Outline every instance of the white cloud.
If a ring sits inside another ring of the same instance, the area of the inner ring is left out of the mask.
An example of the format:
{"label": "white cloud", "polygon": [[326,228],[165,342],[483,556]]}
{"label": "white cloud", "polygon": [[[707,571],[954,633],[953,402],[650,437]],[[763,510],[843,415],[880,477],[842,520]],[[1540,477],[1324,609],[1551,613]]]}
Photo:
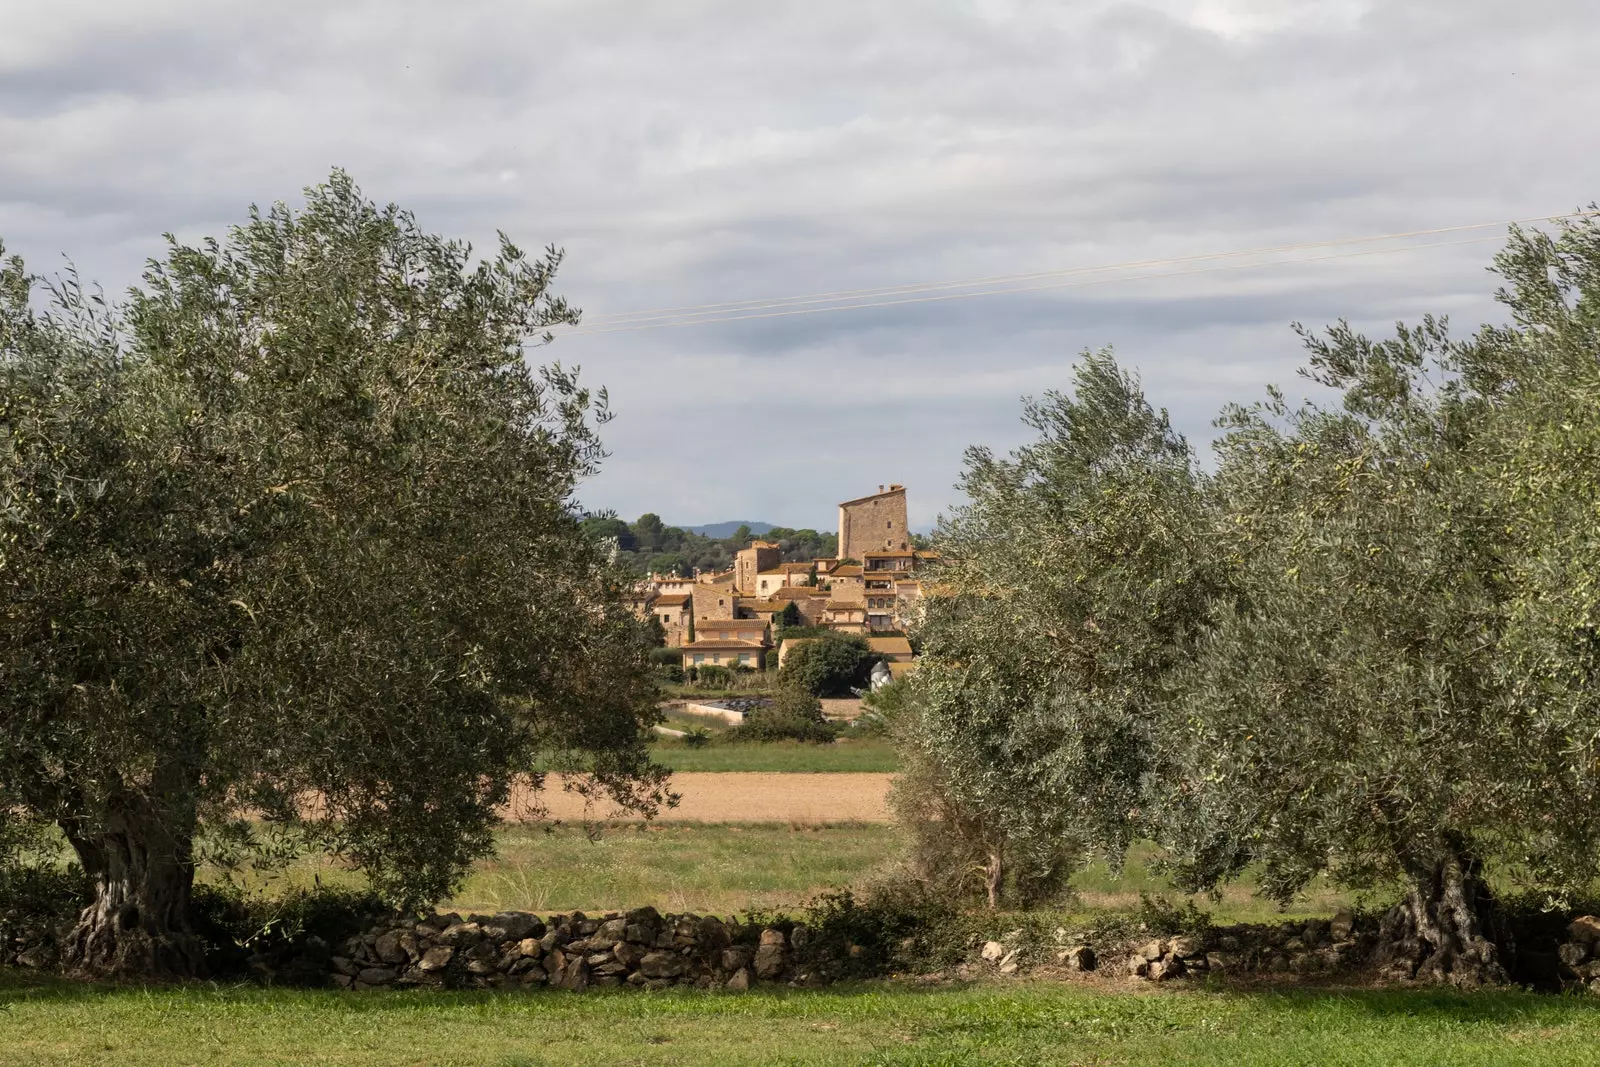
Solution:
{"label": "white cloud", "polygon": [[[1417,0],[1403,4],[1261,0],[798,4],[555,2],[529,4],[124,2],[12,3],[0,39],[0,236],[43,268],[64,251],[113,289],[131,282],[165,229],[193,238],[239,219],[246,204],[285,198],[343,165],[375,196],[412,206],[430,228],[487,243],[500,228],[530,247],[554,240],[569,250],[564,290],[593,314],[1151,258],[1548,213],[1596,198],[1600,161],[1580,119],[1600,105],[1591,59],[1600,45],[1600,11],[1585,0]],[[1470,322],[1490,314],[1487,245],[1412,254],[701,328],[570,338],[551,351],[610,387],[620,417],[610,430],[613,460],[585,497],[631,515],[650,509],[683,523],[733,517],[827,525],[835,502],[881,481],[907,482],[923,522],[949,500],[965,444],[1016,444],[1019,396],[1062,386],[1081,347],[1113,343],[1190,435],[1204,440],[1217,404],[1291,377],[1299,355],[1286,323],[1348,317],[1372,327],[1442,309]]]}

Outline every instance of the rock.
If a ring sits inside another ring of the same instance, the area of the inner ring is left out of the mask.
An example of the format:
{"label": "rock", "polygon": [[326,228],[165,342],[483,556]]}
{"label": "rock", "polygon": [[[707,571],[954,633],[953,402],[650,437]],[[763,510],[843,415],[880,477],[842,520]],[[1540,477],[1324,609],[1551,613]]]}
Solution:
{"label": "rock", "polygon": [[471,959],[466,965],[466,970],[471,974],[477,976],[485,976],[497,973],[498,969],[497,962],[492,959]]}
{"label": "rock", "polygon": [[789,938],[790,944],[794,951],[799,952],[804,951],[810,942],[812,933],[806,925],[796,925],[791,931]]}
{"label": "rock", "polygon": [[682,957],[672,953],[657,951],[643,956],[638,963],[638,970],[648,978],[655,979],[674,978],[682,974],[686,968],[685,962]]}
{"label": "rock", "polygon": [[980,953],[981,958],[988,962],[998,962],[1003,958],[1007,951],[1003,942],[990,940],[984,943]]}
{"label": "rock", "polygon": [[330,960],[330,964],[338,974],[352,977],[360,971],[361,967],[348,957],[336,956]]}
{"label": "rock", "polygon": [[548,929],[540,939],[541,948],[547,953],[566,944],[571,939],[569,930],[558,927]]}
{"label": "rock", "polygon": [[648,945],[653,944],[657,935],[657,927],[640,923],[626,923],[624,929],[624,940],[633,944]]}
{"label": "rock", "polygon": [[589,940],[591,948],[609,947],[624,939],[627,925],[625,920],[618,918],[603,922]]}
{"label": "rock", "polygon": [[616,963],[616,959],[610,951],[594,952],[585,956],[585,960],[589,965],[592,971],[604,964]]}
{"label": "rock", "polygon": [[399,972],[393,968],[385,967],[371,967],[361,970],[356,976],[356,981],[370,987],[382,986],[392,982],[398,977]]}
{"label": "rock", "polygon": [[439,934],[439,940],[446,945],[457,946],[468,946],[474,944],[483,938],[482,928],[477,923],[463,922],[452,924]]}
{"label": "rock", "polygon": [[741,992],[749,989],[751,982],[750,970],[740,966],[725,984],[725,988],[731,991]]}
{"label": "rock", "polygon": [[1146,959],[1141,955],[1136,955],[1129,960],[1129,973],[1134,976],[1139,977],[1148,977],[1151,969],[1151,961]]}
{"label": "rock", "polygon": [[373,947],[373,952],[378,959],[387,964],[402,964],[408,961],[408,956],[400,944],[400,934],[396,931],[389,931],[379,936]]}
{"label": "rock", "polygon": [[560,988],[575,992],[582,992],[589,986],[589,968],[584,959],[575,957],[568,964],[561,976],[559,984]]}
{"label": "rock", "polygon": [[1001,959],[998,969],[1001,975],[1015,975],[1020,969],[1020,961],[1021,949],[1013,949]]}
{"label": "rock", "polygon": [[524,985],[542,984],[548,981],[549,976],[542,967],[535,966],[521,973],[519,977],[519,982]]}
{"label": "rock", "polygon": [[1587,945],[1593,946],[1600,943],[1600,917],[1592,915],[1587,915],[1575,919],[1568,927],[1569,940]]}
{"label": "rock", "polygon": [[731,944],[731,937],[725,925],[718,918],[707,916],[699,920],[695,928],[695,936],[700,949],[707,954],[719,952]]}
{"label": "rock", "polygon": [[332,976],[334,982],[337,987],[347,989],[351,988],[353,981],[353,977],[343,974],[336,974]]}
{"label": "rock", "polygon": [[1211,951],[1205,957],[1209,970],[1220,973],[1232,973],[1238,970],[1240,965],[1239,957],[1229,953]]}
{"label": "rock", "polygon": [[542,924],[534,917],[525,913],[513,912],[503,912],[494,916],[482,926],[483,933],[491,940],[501,943],[509,941],[518,942],[542,933]]}
{"label": "rock", "polygon": [[617,960],[629,968],[633,967],[647,954],[645,949],[628,941],[620,941],[612,949],[613,954]]}
{"label": "rock", "polygon": [[1306,921],[1302,936],[1307,946],[1318,946],[1330,936],[1331,924],[1318,918]]}
{"label": "rock", "polygon": [[1589,945],[1577,942],[1568,942],[1560,945],[1557,951],[1557,956],[1560,963],[1569,969],[1574,969],[1581,965],[1589,958]]}
{"label": "rock", "polygon": [[1057,961],[1065,965],[1071,970],[1087,972],[1095,969],[1097,962],[1096,956],[1092,948],[1086,945],[1076,945],[1058,953],[1056,957]]}
{"label": "rock", "polygon": [[620,982],[621,978],[626,975],[628,968],[613,958],[597,964],[591,963],[591,975],[597,978],[610,976],[615,978]]}
{"label": "rock", "polygon": [[545,954],[542,961],[544,970],[554,979],[565,970],[567,963],[567,955],[562,949],[556,949]]}
{"label": "rock", "polygon": [[1186,959],[1201,955],[1203,951],[1203,945],[1200,939],[1190,936],[1181,936],[1171,940],[1168,947],[1170,954]]}
{"label": "rock", "polygon": [[417,966],[419,970],[425,973],[434,973],[445,969],[452,960],[455,950],[449,945],[437,945],[424,952]]}
{"label": "rock", "polygon": [[1220,938],[1217,943],[1219,948],[1227,952],[1239,952],[1242,946],[1239,938],[1231,935],[1227,935]]}
{"label": "rock", "polygon": [[787,943],[783,931],[773,928],[767,928],[762,931],[759,942],[761,947],[776,946],[781,948]]}
{"label": "rock", "polygon": [[1139,954],[1146,960],[1152,962],[1157,961],[1167,954],[1168,948],[1167,943],[1161,940],[1154,940],[1144,945]]}
{"label": "rock", "polygon": [[654,928],[662,925],[663,919],[660,913],[653,907],[646,906],[625,912],[623,918],[627,924],[643,924]]}
{"label": "rock", "polygon": [[1162,959],[1150,962],[1148,976],[1150,980],[1160,982],[1184,976],[1188,972],[1184,960],[1176,956],[1168,956]]}
{"label": "rock", "polygon": [[730,972],[735,971],[748,967],[754,958],[754,950],[748,946],[733,946],[724,950],[721,956],[722,969]]}
{"label": "rock", "polygon": [[1328,934],[1334,942],[1341,942],[1350,940],[1355,928],[1355,917],[1353,912],[1348,909],[1342,909],[1335,914],[1329,925]]}
{"label": "rock", "polygon": [[518,942],[515,946],[518,955],[523,958],[536,959],[543,954],[543,947],[540,941],[532,937],[527,937]]}
{"label": "rock", "polygon": [[757,977],[770,980],[779,977],[786,967],[785,951],[780,944],[763,944],[758,948],[754,958],[754,969]]}
{"label": "rock", "polygon": [[1579,978],[1592,982],[1600,979],[1600,960],[1594,960],[1578,966],[1574,969]]}

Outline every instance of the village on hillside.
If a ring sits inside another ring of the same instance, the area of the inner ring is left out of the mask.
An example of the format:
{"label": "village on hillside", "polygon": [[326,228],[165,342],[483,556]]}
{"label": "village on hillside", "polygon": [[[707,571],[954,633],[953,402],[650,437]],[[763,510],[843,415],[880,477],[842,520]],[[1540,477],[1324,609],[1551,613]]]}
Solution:
{"label": "village on hillside", "polygon": [[[915,618],[924,594],[919,571],[937,555],[914,547],[908,524],[906,488],[892,483],[871,494],[838,505],[838,554],[831,557],[783,563],[779,544],[758,539],[736,553],[733,566],[725,571],[684,575],[652,573],[633,589],[633,607],[641,618],[655,618],[663,627],[667,647],[681,650],[683,668],[718,666],[764,670],[774,649],[774,636],[786,627],[865,635],[874,654],[886,662],[892,676],[898,677],[910,667],[913,652],[905,634]],[[788,638],[775,650],[779,666],[793,646],[807,638]]]}

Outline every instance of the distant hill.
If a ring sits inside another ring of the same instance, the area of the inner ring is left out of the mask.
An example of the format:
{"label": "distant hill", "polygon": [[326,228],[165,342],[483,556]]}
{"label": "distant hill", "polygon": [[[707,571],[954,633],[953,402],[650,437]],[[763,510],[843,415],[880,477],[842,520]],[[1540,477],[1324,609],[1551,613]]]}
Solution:
{"label": "distant hill", "polygon": [[758,536],[763,535],[773,528],[773,524],[764,522],[744,520],[732,520],[705,525],[681,527],[685,530],[714,539],[723,539],[732,535],[741,525],[748,526],[752,534]]}

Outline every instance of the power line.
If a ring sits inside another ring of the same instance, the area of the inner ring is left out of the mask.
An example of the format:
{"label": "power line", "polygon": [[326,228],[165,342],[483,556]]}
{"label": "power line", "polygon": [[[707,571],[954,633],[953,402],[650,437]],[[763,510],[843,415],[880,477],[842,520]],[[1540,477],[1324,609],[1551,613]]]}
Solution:
{"label": "power line", "polygon": [[1382,249],[1370,249],[1294,259],[1244,263],[1229,263],[1181,271],[1093,278],[1029,286],[826,306],[795,308],[775,311],[585,329],[579,328],[565,335],[570,337],[796,316],[956,300],[1129,281],[1189,276],[1259,267],[1288,265],[1498,241],[1498,234],[1448,242],[1437,242]]}
{"label": "power line", "polygon": [[[918,299],[860,302],[875,296],[904,296],[1057,277],[1070,277],[1219,260],[1397,240],[1595,215],[1591,210],[1519,220],[1505,220],[1196,255],[950,281],[891,286],[640,311],[602,316],[583,324],[567,336],[679,326],[863,308],[1068,287],[1072,284],[997,289]],[[1463,242],[1436,242],[1356,253],[1375,254],[1499,239],[1490,237]],[[1091,281],[1090,285],[1101,281],[1175,276],[1211,272],[1204,270],[1151,275],[1125,275]],[[1241,265],[1253,266],[1316,261],[1347,256],[1315,257]],[[785,309],[771,314],[735,314],[770,310]],[[1225,265],[1219,269],[1237,269],[1238,265]],[[805,307],[814,304],[828,304],[820,308]]]}

